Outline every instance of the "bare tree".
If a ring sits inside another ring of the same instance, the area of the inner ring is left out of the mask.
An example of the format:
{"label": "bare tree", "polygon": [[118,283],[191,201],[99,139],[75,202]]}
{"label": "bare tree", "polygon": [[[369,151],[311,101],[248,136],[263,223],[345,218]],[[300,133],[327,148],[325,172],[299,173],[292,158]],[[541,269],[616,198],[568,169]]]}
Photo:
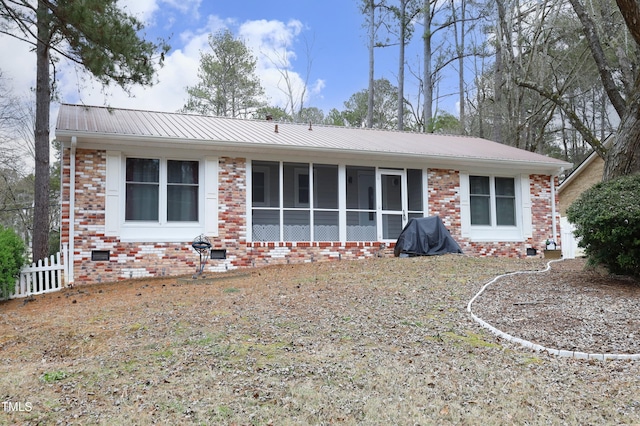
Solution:
{"label": "bare tree", "polygon": [[313,41],[310,45],[306,38],[304,39],[306,64],[305,71],[302,79],[296,78],[299,74],[291,72],[291,67],[289,51],[289,45],[283,44],[282,51],[270,55],[263,52],[263,53],[275,67],[280,75],[280,80],[278,84],[278,89],[285,95],[286,101],[284,109],[296,123],[302,120],[301,114],[305,107],[305,103],[308,98],[308,90],[313,62],[312,52],[313,46]]}

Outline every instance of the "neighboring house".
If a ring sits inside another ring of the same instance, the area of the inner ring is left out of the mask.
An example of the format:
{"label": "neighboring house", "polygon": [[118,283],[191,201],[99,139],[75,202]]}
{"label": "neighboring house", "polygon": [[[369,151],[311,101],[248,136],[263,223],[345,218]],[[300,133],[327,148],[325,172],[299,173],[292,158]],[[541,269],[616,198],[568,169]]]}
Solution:
{"label": "neighboring house", "polygon": [[558,239],[557,176],[572,164],[479,138],[309,125],[72,105],[61,105],[55,135],[62,144],[62,243],[68,242],[73,260],[69,282],[86,283],[135,277],[194,273],[199,258],[190,243],[202,233],[211,240],[214,251],[207,272],[278,263],[361,258],[389,253],[408,218],[438,215],[467,255],[525,257],[529,248],[543,249],[543,241],[550,236]]}
{"label": "neighboring house", "polygon": [[563,242],[562,250],[564,258],[573,258],[583,256],[584,253],[582,249],[578,247],[578,241],[573,234],[574,227],[568,220],[566,216],[567,209],[585,190],[602,181],[604,169],[604,160],[594,151],[562,182],[558,188],[558,192],[561,221],[561,231]]}

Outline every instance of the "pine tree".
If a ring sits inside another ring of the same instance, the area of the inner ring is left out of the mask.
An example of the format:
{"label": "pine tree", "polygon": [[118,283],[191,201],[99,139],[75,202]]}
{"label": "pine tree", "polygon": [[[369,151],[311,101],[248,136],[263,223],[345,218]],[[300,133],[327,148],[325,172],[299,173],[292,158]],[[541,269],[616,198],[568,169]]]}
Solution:
{"label": "pine tree", "polygon": [[143,28],[142,23],[119,8],[116,0],[37,0],[0,0],[0,32],[24,41],[34,46],[37,55],[36,68],[35,173],[35,190],[33,236],[33,259],[40,259],[48,256],[49,210],[50,105],[55,81],[51,74],[51,64],[62,57],[87,70],[104,85],[114,83],[126,90],[133,84],[152,85],[156,64],[161,65],[169,46],[161,40],[158,45],[144,40],[138,34]]}
{"label": "pine tree", "polygon": [[259,107],[264,106],[261,101],[264,91],[256,74],[256,60],[247,47],[241,40],[235,39],[229,30],[225,30],[209,37],[210,52],[201,53],[200,65],[198,73],[199,81],[197,86],[187,87],[188,99],[182,111],[208,115],[231,117],[247,116],[255,112]]}

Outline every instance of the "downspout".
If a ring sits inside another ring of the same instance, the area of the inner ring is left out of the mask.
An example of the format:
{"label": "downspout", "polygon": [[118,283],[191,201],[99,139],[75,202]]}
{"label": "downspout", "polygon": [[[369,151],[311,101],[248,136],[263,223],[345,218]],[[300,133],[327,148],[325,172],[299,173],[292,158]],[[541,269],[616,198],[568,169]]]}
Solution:
{"label": "downspout", "polygon": [[77,139],[74,135],[71,139],[71,144],[70,151],[71,149],[70,162],[70,185],[69,208],[69,260],[68,277],[67,282],[69,287],[73,287],[74,283],[75,243],[74,245],[75,236],[75,173],[76,153]]}
{"label": "downspout", "polygon": [[555,178],[559,175],[552,174],[550,178],[551,194],[551,198],[552,220],[552,240],[558,244],[557,231],[556,207],[556,202],[555,197],[556,199]]}

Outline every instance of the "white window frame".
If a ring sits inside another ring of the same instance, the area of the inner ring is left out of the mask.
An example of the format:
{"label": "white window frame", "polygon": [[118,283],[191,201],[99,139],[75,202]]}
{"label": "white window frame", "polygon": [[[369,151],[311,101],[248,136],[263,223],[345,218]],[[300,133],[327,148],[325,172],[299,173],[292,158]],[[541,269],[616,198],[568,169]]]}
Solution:
{"label": "white window frame", "polygon": [[[495,174],[483,172],[465,172],[460,172],[460,192],[461,236],[472,241],[485,242],[495,242],[499,241],[512,242],[521,242],[532,235],[531,212],[531,200],[528,175]],[[471,225],[470,186],[470,176],[485,176],[490,178],[490,203],[491,225]],[[496,210],[495,178],[507,178],[514,179],[515,195],[515,225],[501,226],[496,224]]]}
{"label": "white window frame", "polygon": [[[108,151],[106,157],[105,235],[118,237],[122,242],[182,242],[189,241],[203,233],[209,236],[218,236],[218,158],[204,155],[192,157],[182,157],[170,154],[150,156],[142,152],[130,152]],[[126,158],[139,158],[160,159],[159,221],[125,221],[126,195]],[[167,220],[167,160],[190,161],[199,161],[198,177],[198,221],[180,222]]]}

